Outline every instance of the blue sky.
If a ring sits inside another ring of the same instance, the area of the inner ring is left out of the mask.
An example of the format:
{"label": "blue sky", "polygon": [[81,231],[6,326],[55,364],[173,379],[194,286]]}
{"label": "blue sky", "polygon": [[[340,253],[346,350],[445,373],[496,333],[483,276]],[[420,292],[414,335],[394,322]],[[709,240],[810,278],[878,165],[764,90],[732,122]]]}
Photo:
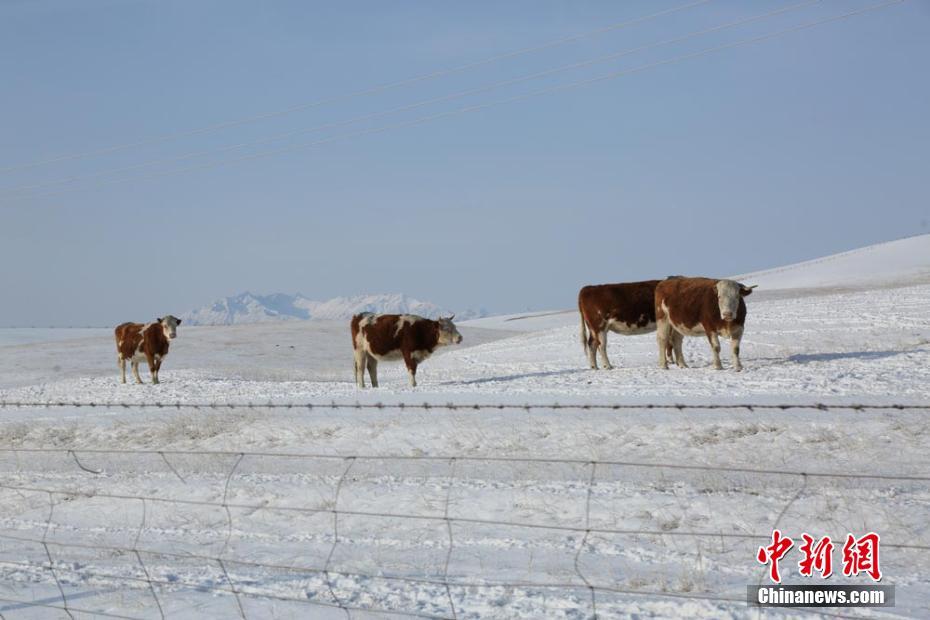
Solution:
{"label": "blue sky", "polygon": [[[914,0],[824,25],[593,84],[366,135],[345,136],[641,66],[877,4],[881,0],[824,1],[766,19],[559,74],[354,124],[311,132],[273,143],[178,159],[382,111],[658,42],[799,3],[715,0],[621,29],[434,79],[211,132],[158,141],[159,137],[272,112],[504,54],[689,3],[681,2],[298,2],[67,0],[0,1],[0,223],[0,325],[105,325],[181,312],[239,291],[303,293],[314,298],[377,292],[402,292],[452,308],[483,307],[498,311],[571,307],[581,284],[643,279],[675,273],[728,276],[930,230],[927,196],[930,90],[925,68],[930,54],[930,3]],[[225,160],[330,138],[332,142],[228,164]],[[137,142],[132,148],[52,162],[46,160]],[[166,159],[168,163],[120,172],[124,168]]]}

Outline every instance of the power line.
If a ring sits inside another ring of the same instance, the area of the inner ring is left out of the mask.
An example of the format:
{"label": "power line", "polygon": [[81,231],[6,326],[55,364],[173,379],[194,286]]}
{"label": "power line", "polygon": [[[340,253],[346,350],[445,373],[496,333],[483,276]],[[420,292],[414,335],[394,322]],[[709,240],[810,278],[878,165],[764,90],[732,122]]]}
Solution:
{"label": "power line", "polygon": [[848,18],[904,2],[906,0],[890,0],[885,2],[826,18],[804,23],[759,36],[702,49],[696,52],[680,55],[628,69],[613,72],[592,78],[573,82],[491,102],[473,105],[393,124],[341,134],[310,142],[234,158],[147,175],[141,175],[112,179],[89,187],[34,194],[21,197],[49,197],[83,189],[87,189],[132,181],[142,181],[210,169],[302,150],[345,139],[382,133],[393,130],[416,126],[437,120],[517,102],[540,96],[558,93],[615,79],[651,69],[692,59],[728,49],[760,42],[790,33]]}
{"label": "power line", "polygon": [[136,147],[197,135],[212,133],[225,129],[285,115],[359,97],[376,94],[397,88],[452,75],[496,62],[561,46],[604,34],[705,4],[713,0],[698,0],[629,20],[619,22],[583,33],[557,39],[537,45],[489,57],[485,59],[392,82],[341,95],[301,104],[275,111],[241,118],[217,124],[93,150],[76,153],[9,167],[0,168],[0,174],[65,161],[101,155]]}
{"label": "power line", "polygon": [[238,143],[215,149],[195,151],[172,157],[158,159],[90,174],[63,178],[51,181],[13,187],[0,188],[0,193],[13,194],[95,179],[125,172],[178,162],[203,156],[216,155],[246,148],[278,142],[301,135],[351,125],[440,103],[451,101],[542,78],[614,60],[643,51],[663,46],[677,44],[696,37],[726,29],[740,26],[817,4],[822,0],[808,0],[796,4],[696,31],[680,36],[541,71],[442,96],[422,100],[385,110],[318,125],[308,128],[286,132],[258,140]]}

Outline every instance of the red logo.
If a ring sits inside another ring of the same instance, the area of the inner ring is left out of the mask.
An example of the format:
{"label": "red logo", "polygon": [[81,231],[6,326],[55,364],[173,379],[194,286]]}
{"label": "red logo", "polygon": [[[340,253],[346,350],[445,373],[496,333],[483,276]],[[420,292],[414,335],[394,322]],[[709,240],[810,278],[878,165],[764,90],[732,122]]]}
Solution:
{"label": "red logo", "polygon": [[801,535],[805,542],[801,545],[800,550],[804,556],[798,564],[800,575],[812,578],[814,570],[820,573],[820,577],[826,579],[832,574],[832,557],[834,546],[829,536],[822,537],[814,546],[814,539],[806,533]]}
{"label": "red logo", "polygon": [[[879,562],[879,535],[872,531],[857,539],[853,534],[848,534],[842,550],[843,576],[854,577],[864,572],[874,581],[880,581],[882,577]],[[798,564],[800,576],[812,577],[816,574],[823,579],[829,578],[833,573],[833,554],[835,546],[829,535],[818,540],[806,533],[802,533],[803,543],[798,548],[802,556]],[[756,559],[760,564],[769,565],[769,578],[774,583],[781,583],[781,574],[778,561],[783,560],[795,542],[777,529],[773,531],[771,544],[758,548]]]}
{"label": "red logo", "polygon": [[848,576],[857,576],[861,571],[866,573],[876,582],[881,580],[882,576],[879,564],[879,546],[880,538],[878,534],[871,532],[856,540],[853,535],[849,533],[843,548],[843,575]]}
{"label": "red logo", "polygon": [[773,531],[772,540],[772,544],[766,547],[759,547],[757,554],[757,561],[763,564],[770,564],[770,579],[775,583],[780,583],[781,581],[778,564],[779,560],[787,553],[794,544],[791,538],[783,537],[778,529]]}

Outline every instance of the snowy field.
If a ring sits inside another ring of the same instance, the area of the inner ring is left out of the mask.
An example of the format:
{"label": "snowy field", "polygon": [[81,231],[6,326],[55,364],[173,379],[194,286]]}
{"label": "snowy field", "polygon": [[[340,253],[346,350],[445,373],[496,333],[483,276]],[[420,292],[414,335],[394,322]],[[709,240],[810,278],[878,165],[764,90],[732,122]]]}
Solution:
{"label": "snowy field", "polygon": [[[777,273],[750,298],[741,374],[728,369],[714,372],[705,340],[685,340],[690,369],[659,371],[654,335],[609,338],[613,371],[589,371],[579,341],[577,312],[555,312],[482,319],[462,324],[463,346],[444,350],[420,366],[418,389],[408,388],[403,364],[382,364],[380,390],[359,391],[353,383],[350,341],[345,321],[181,328],[157,385],[120,385],[110,333],[0,341],[0,400],[97,403],[100,407],[17,407],[0,409],[0,613],[5,618],[67,617],[61,592],[75,618],[85,611],[131,617],[319,617],[592,618],[701,618],[817,617],[815,610],[760,611],[746,607],[746,586],[759,584],[768,570],[753,559],[776,525],[791,537],[881,533],[883,582],[897,586],[896,608],[842,611],[841,617],[930,617],[930,410],[855,410],[841,405],[930,404],[930,287],[921,271],[930,236],[883,248],[892,259],[863,261],[860,253]],[[796,549],[781,563],[786,583],[822,583],[798,577]],[[743,409],[746,404],[836,404],[828,409]],[[124,407],[105,403],[157,403],[203,403],[203,408]],[[331,403],[384,404],[382,408],[330,408]],[[214,403],[255,403],[255,408],[209,408]],[[719,409],[677,409],[676,404],[727,405]],[[465,404],[507,405],[511,408],[461,408]],[[834,576],[830,583],[871,583]],[[401,408],[400,403],[458,407]],[[583,408],[617,404],[623,409]]]}

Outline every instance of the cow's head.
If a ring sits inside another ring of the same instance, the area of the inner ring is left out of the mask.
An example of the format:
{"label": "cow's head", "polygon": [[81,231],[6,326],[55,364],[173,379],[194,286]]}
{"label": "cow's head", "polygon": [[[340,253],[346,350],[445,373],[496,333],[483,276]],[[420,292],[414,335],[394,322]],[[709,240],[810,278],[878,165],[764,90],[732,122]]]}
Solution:
{"label": "cow's head", "polygon": [[177,326],[181,324],[181,319],[177,318],[172,315],[167,315],[157,320],[162,327],[165,335],[168,339],[172,339],[176,338],[177,332]]}
{"label": "cow's head", "polygon": [[736,319],[738,312],[741,298],[749,295],[756,286],[748,287],[738,282],[731,280],[719,280],[716,284],[716,288],[720,313],[722,320],[729,321]]}
{"label": "cow's head", "polygon": [[454,344],[458,344],[462,342],[462,337],[453,323],[454,314],[447,318],[440,317],[437,321],[439,325],[439,344],[443,345]]}

